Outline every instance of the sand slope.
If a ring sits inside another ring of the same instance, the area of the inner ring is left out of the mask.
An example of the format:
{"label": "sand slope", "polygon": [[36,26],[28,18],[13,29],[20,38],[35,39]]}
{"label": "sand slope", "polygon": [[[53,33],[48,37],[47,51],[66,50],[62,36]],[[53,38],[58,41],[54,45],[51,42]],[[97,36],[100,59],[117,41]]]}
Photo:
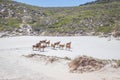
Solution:
{"label": "sand slope", "polygon": [[[0,38],[0,79],[3,80],[27,80],[89,80],[120,80],[119,74],[120,76],[120,71],[119,67],[118,69],[111,68],[110,66],[107,66],[103,69],[99,71],[88,73],[79,74],[75,73],[70,73],[68,69],[67,63],[63,61],[58,62],[51,64],[50,63],[46,64],[42,61],[38,60],[30,59],[24,57],[21,55],[25,55],[29,54],[34,53],[42,54],[50,56],[66,57],[74,58],[80,55],[86,55],[91,56],[96,58],[105,59],[120,59],[120,41],[114,39],[110,41],[109,42],[107,38],[100,38],[93,36],[85,37],[87,36],[77,37],[48,37],[40,36],[42,37],[34,36],[19,36],[21,37],[16,37]],[[45,52],[41,52],[35,51],[32,50],[32,45],[44,39],[51,40],[52,43],[57,41],[61,41],[61,43],[65,43],[71,41],[72,43],[72,48],[70,51],[66,50],[60,50],[58,49],[54,50],[49,47],[45,49]]]}

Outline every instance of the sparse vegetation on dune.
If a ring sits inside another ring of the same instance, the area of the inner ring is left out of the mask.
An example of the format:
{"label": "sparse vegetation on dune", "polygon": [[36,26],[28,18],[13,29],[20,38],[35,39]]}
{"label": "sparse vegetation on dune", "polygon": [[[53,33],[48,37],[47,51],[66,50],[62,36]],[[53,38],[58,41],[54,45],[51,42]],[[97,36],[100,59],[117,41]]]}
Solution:
{"label": "sparse vegetation on dune", "polygon": [[69,67],[71,72],[83,73],[84,72],[90,72],[99,70],[105,66],[106,64],[103,60],[97,59],[91,57],[85,56],[81,56],[77,58],[76,58],[69,63]]}
{"label": "sparse vegetation on dune", "polygon": [[70,72],[74,73],[78,73],[91,72],[100,70],[106,66],[109,65],[109,67],[115,68],[119,68],[120,66],[120,60],[106,60],[108,59],[104,60],[95,58],[87,56],[83,55],[85,56],[80,56],[76,58],[72,59],[71,59],[68,57],[60,58],[62,57],[52,56],[48,56],[41,54],[30,54],[28,55],[24,55],[25,57],[39,60],[44,62],[45,63],[56,63],[54,62],[58,63],[62,61],[63,61],[68,65]]}
{"label": "sparse vegetation on dune", "polygon": [[117,63],[117,67],[120,67],[120,60],[115,60],[113,61]]}
{"label": "sparse vegetation on dune", "polygon": [[120,60],[118,60],[117,63],[120,68]]}
{"label": "sparse vegetation on dune", "polygon": [[61,58],[62,57],[52,56],[48,56],[41,54],[31,54],[27,55],[22,55],[28,58],[33,58],[40,59],[40,60],[45,62],[46,63],[52,63],[59,62],[63,60],[66,61],[70,61],[71,59],[67,57]]}

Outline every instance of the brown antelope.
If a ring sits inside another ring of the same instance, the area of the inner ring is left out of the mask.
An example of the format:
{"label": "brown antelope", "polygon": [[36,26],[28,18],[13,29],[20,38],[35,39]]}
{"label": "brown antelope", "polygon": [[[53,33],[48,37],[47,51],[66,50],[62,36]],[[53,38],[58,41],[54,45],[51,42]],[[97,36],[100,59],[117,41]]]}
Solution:
{"label": "brown antelope", "polygon": [[59,49],[63,49],[65,45],[66,44],[59,44]]}
{"label": "brown antelope", "polygon": [[36,43],[36,44],[32,46],[32,48],[33,50],[38,49],[41,44],[42,43]]}
{"label": "brown antelope", "polygon": [[44,45],[39,45],[39,49],[41,52],[41,48],[43,52],[46,47],[45,45]]}
{"label": "brown antelope", "polygon": [[54,50],[55,48],[55,44],[51,44],[51,46]]}
{"label": "brown antelope", "polygon": [[48,41],[46,41],[46,46],[50,46],[50,40]]}
{"label": "brown antelope", "polygon": [[70,51],[71,46],[71,42],[67,43],[66,44],[66,49],[69,49]]}
{"label": "brown antelope", "polygon": [[57,48],[60,43],[60,42],[61,41],[57,42],[54,43],[55,47],[57,46]]}
{"label": "brown antelope", "polygon": [[40,41],[41,45],[45,45],[46,47],[46,41],[48,40],[42,40]]}
{"label": "brown antelope", "polygon": [[40,43],[46,43],[47,40],[41,40]]}

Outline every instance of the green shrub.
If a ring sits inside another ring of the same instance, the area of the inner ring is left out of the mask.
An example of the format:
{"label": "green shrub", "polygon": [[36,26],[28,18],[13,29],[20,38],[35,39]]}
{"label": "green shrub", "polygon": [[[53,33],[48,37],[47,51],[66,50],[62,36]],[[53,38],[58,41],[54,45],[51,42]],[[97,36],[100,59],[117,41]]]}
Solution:
{"label": "green shrub", "polygon": [[104,26],[96,28],[97,33],[98,32],[102,32],[107,33],[111,32],[112,28],[111,26]]}
{"label": "green shrub", "polygon": [[118,66],[119,68],[120,66],[120,60],[116,60],[116,62]]}

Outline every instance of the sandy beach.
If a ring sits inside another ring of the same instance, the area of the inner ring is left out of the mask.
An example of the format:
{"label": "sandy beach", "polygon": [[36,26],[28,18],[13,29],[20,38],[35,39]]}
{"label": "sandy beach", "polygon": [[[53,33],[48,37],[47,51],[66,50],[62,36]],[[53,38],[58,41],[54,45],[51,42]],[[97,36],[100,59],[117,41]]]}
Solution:
{"label": "sandy beach", "polygon": [[[96,36],[89,36],[63,37],[57,37],[37,36],[19,36],[17,37],[12,37],[0,38],[0,80],[120,80],[120,68],[112,68],[112,67],[108,65],[101,69],[97,71],[92,72],[80,73],[73,73],[69,72],[69,69],[67,64],[69,61],[62,60],[51,64],[52,63],[46,63],[45,61],[38,58],[27,58],[22,55],[35,54],[42,54],[48,56],[55,56],[63,58],[66,57],[73,59],[79,56],[84,55],[85,55],[101,59],[120,59],[120,40],[113,39],[110,41],[108,41],[108,38],[100,38]],[[32,45],[33,45],[41,40],[45,40],[43,39],[50,40],[52,44],[53,43],[57,41],[60,41],[64,44],[68,42],[71,42],[71,48],[72,49],[68,50],[63,49],[63,50],[56,48],[55,50],[50,47],[46,48],[45,48],[44,52],[37,51],[33,51],[32,49]]]}

